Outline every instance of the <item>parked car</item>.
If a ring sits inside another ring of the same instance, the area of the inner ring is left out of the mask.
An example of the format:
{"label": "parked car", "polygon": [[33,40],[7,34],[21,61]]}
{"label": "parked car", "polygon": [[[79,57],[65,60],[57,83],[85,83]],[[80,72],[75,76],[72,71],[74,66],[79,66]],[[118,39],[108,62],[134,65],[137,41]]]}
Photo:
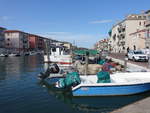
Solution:
{"label": "parked car", "polygon": [[143,54],[145,53],[140,50],[130,50],[127,55],[129,60],[138,61],[148,61],[148,55],[147,54]]}

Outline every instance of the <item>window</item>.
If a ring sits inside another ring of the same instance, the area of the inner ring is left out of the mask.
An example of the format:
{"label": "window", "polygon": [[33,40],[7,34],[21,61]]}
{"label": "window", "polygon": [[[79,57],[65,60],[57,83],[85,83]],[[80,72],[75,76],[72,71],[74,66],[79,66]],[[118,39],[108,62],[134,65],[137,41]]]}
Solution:
{"label": "window", "polygon": [[144,19],[146,19],[146,16],[143,16]]}
{"label": "window", "polygon": [[10,34],[11,33],[7,33],[8,37]]}
{"label": "window", "polygon": [[52,48],[52,52],[56,52],[56,48]]}
{"label": "window", "polygon": [[141,19],[142,17],[143,16],[138,16],[138,19]]}
{"label": "window", "polygon": [[139,22],[140,27],[141,26],[141,22]]}
{"label": "window", "polygon": [[150,15],[147,16],[148,20],[150,20]]}
{"label": "window", "polygon": [[139,38],[141,35],[142,34],[138,34]]}
{"label": "window", "polygon": [[116,38],[116,34],[113,35],[113,39],[115,42]]}

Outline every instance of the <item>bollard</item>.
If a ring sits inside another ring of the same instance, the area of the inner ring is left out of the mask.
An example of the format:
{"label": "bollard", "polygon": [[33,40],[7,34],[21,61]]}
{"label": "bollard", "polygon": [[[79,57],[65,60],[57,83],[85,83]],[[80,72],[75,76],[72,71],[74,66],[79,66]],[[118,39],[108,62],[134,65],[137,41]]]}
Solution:
{"label": "bollard", "polygon": [[127,68],[127,63],[128,59],[129,58],[125,57],[124,62],[124,72],[126,72]]}

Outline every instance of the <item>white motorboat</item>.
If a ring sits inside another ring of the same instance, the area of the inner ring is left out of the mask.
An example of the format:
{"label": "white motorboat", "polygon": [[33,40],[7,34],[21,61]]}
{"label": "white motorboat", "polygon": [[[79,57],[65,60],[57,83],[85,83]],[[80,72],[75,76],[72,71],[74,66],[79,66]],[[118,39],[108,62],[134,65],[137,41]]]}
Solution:
{"label": "white motorboat", "polygon": [[51,54],[47,55],[48,54],[44,55],[44,62],[47,63],[56,63],[67,66],[68,64],[68,66],[72,65],[72,55],[70,55],[68,51],[62,46],[54,46],[50,48],[50,53]]}

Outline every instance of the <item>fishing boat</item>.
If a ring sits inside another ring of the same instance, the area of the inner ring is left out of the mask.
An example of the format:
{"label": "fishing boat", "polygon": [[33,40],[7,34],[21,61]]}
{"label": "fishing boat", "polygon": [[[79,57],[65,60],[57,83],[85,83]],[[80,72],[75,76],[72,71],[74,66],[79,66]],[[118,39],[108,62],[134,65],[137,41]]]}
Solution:
{"label": "fishing boat", "polygon": [[106,96],[123,95],[129,95],[141,93],[145,92],[150,90],[150,72],[134,72],[132,73],[117,73],[110,75],[110,83],[97,83],[97,77],[96,75],[84,76],[80,76],[81,82],[80,84],[76,86],[71,89],[73,96]]}
{"label": "fishing boat", "polygon": [[150,92],[149,92],[142,94],[138,95],[124,96],[112,96],[90,97],[80,97],[80,98],[72,96],[71,92],[69,91],[65,91],[57,90],[57,89],[53,87],[54,86],[48,83],[50,82],[44,81],[40,81],[38,84],[42,87],[47,89],[48,94],[55,97],[57,99],[65,104],[67,104],[73,108],[76,109],[80,110],[81,113],[81,111],[88,112],[95,112],[99,113],[106,112],[111,112],[124,106],[132,103],[145,98],[149,96],[150,94]]}
{"label": "fishing boat", "polygon": [[49,49],[50,53],[48,56],[48,54],[44,55],[44,62],[47,63],[56,63],[61,65],[68,66],[72,65],[72,56],[70,54],[69,50],[68,50],[63,46],[53,46]]}

